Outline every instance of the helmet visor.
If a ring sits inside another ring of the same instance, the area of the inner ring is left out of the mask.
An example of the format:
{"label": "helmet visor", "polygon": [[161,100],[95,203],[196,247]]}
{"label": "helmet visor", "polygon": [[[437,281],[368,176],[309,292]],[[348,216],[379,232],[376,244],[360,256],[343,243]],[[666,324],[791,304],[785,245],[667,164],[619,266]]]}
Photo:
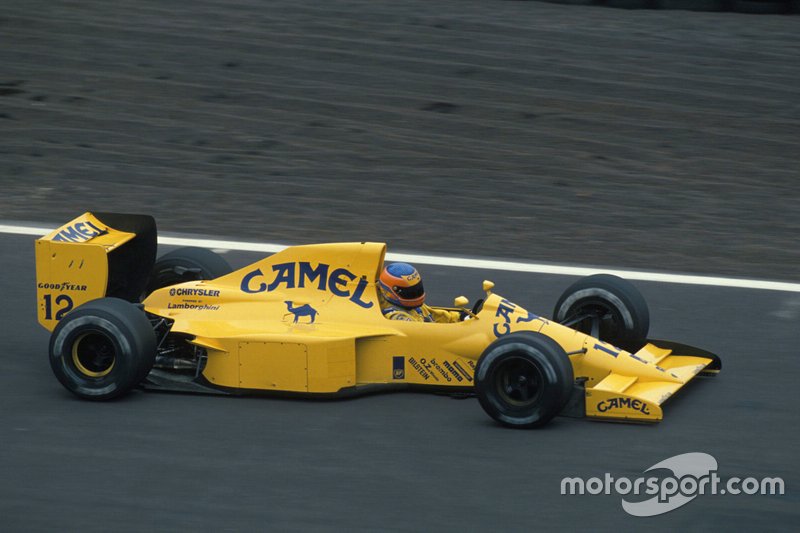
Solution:
{"label": "helmet visor", "polygon": [[393,286],[393,290],[400,298],[408,300],[413,300],[422,297],[424,294],[423,282],[420,282],[412,286],[408,287]]}

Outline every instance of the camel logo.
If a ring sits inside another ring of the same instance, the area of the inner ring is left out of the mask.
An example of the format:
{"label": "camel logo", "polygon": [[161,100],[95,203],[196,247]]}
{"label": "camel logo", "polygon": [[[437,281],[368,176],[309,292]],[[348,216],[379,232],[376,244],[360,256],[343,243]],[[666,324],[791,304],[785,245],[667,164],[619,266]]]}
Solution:
{"label": "camel logo", "polygon": [[289,312],[284,315],[285,317],[291,314],[294,315],[293,323],[297,324],[300,317],[310,317],[309,325],[310,324],[314,323],[317,315],[318,311],[308,304],[305,304],[295,307],[293,302],[287,300],[285,303]]}

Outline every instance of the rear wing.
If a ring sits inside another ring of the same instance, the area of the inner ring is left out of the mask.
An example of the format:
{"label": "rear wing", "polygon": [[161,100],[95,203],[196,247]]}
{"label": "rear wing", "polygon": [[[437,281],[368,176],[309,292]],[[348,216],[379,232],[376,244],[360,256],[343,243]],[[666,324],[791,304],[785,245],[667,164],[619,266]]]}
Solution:
{"label": "rear wing", "polygon": [[157,234],[155,221],[151,216],[110,213],[91,213],[87,212],[36,241],[35,249],[36,259],[38,321],[51,332],[62,317],[76,307],[90,300],[103,297],[116,297],[137,303],[147,284],[156,256]]}

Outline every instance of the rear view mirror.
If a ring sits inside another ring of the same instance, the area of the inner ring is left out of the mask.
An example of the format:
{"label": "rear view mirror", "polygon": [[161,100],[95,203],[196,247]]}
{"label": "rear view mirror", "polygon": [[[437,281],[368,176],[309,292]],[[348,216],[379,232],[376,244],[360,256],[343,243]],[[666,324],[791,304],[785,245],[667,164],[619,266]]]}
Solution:
{"label": "rear view mirror", "polygon": [[496,285],[491,281],[487,280],[483,280],[482,287],[485,292],[487,297],[491,295],[491,289]]}

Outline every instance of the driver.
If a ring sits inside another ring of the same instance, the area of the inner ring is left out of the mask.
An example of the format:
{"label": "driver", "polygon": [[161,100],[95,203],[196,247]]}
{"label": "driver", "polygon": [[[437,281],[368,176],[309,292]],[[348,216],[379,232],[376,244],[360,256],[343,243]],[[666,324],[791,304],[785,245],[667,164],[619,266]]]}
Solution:
{"label": "driver", "polygon": [[425,294],[420,274],[412,265],[405,263],[393,263],[385,266],[378,281],[380,306],[383,314],[387,319],[421,322],[428,322],[449,323],[461,321],[465,313],[434,308],[424,304]]}

